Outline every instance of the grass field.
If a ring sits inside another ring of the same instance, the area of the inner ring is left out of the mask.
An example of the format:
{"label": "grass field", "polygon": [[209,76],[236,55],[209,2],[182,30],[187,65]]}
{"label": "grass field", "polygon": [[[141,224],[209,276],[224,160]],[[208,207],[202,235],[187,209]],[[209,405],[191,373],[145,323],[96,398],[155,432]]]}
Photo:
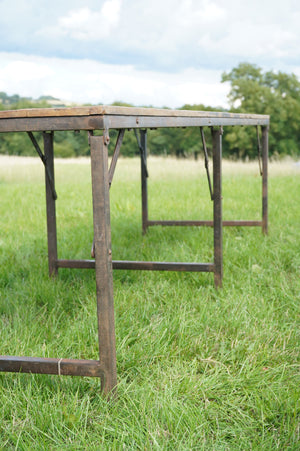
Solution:
{"label": "grass field", "polygon": [[[118,375],[118,399],[108,404],[101,396],[99,380],[87,378],[0,373],[0,449],[41,450],[128,450],[295,450],[300,449],[299,415],[300,411],[299,307],[300,289],[300,169],[292,162],[270,164],[269,195],[269,235],[264,238],[260,228],[224,228],[224,281],[222,290],[214,289],[212,274],[114,271],[114,282]],[[98,359],[95,283],[93,271],[61,269],[57,280],[49,280],[47,270],[45,203],[43,169],[39,159],[0,157],[0,354]],[[212,262],[213,231],[208,228],[151,228],[146,236],[141,235],[139,164],[137,159],[120,159],[111,190],[111,210],[113,259]],[[149,219],[210,219],[213,213],[202,161],[149,158]],[[58,239],[59,258],[89,258],[92,238],[90,167],[88,160],[60,161],[56,164]],[[224,162],[223,191],[223,219],[261,219],[261,182],[257,165]]]}

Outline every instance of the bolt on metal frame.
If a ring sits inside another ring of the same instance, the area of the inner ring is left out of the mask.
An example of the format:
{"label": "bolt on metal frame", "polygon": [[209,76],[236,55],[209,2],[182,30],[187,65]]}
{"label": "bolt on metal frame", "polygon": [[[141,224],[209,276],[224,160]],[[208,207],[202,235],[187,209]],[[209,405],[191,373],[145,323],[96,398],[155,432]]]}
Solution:
{"label": "bolt on metal frame", "polygon": [[[248,114],[240,114],[143,108],[111,107],[101,106],[94,107],[13,110],[0,112],[0,133],[19,132],[27,132],[45,167],[47,231],[49,276],[56,276],[59,268],[90,268],[95,270],[96,282],[99,353],[99,360],[86,360],[6,356],[0,356],[0,371],[100,377],[103,394],[110,395],[115,392],[117,383],[115,333],[113,294],[113,269],[153,270],[210,272],[214,274],[215,287],[221,287],[223,274],[222,226],[261,226],[264,234],[268,231],[268,206],[267,177],[269,116]],[[109,191],[124,135],[126,129],[135,129],[141,156],[142,232],[146,233],[148,227],[154,225],[212,226],[214,235],[214,261],[210,263],[119,261],[112,260],[111,241]],[[152,221],[148,220],[147,167],[147,128],[178,127],[200,127],[205,154],[206,167],[208,172],[207,155],[202,127],[207,126],[211,128],[213,153],[213,187],[208,177],[213,203],[213,221]],[[55,189],[53,140],[54,132],[59,130],[86,130],[89,134],[89,141],[91,153],[91,166],[94,236],[92,252],[95,260],[58,260],[55,204],[57,197]],[[262,221],[222,221],[222,129],[228,125],[250,125],[262,128],[262,145],[258,147],[262,155]],[[108,158],[109,132],[113,128],[119,132],[110,167],[108,169]],[[33,135],[35,131],[43,132],[44,154]],[[93,136],[94,130],[103,130],[103,136]],[[140,140],[136,130],[140,128]]]}

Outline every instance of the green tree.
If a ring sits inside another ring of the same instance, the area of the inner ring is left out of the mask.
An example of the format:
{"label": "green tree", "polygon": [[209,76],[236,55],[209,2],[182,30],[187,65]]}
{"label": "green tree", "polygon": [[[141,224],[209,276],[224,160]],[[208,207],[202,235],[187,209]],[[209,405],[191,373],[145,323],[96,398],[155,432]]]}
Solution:
{"label": "green tree", "polygon": [[[300,82],[294,74],[288,74],[280,72],[269,71],[264,73],[260,67],[247,63],[242,63],[228,73],[223,73],[222,78],[222,82],[229,82],[231,86],[228,98],[232,112],[267,114],[271,116],[270,137],[269,141],[270,149],[270,155],[291,155],[296,156],[300,154],[300,127],[299,123],[300,111]],[[234,156],[243,157],[247,156],[254,157],[256,153],[256,136],[253,128],[248,134],[242,127],[235,127],[227,131],[224,137],[226,152]]]}

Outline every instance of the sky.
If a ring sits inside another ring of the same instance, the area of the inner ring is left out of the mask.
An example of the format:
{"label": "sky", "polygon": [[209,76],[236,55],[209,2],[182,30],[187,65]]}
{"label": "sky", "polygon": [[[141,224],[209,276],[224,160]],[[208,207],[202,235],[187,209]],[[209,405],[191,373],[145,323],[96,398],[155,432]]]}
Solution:
{"label": "sky", "polygon": [[227,108],[228,83],[221,83],[222,72],[228,72],[242,62],[256,64],[264,70],[282,71],[290,74],[295,73],[300,79],[300,0],[99,0],[0,0],[0,91],[32,98],[49,95],[74,103],[110,104],[115,101],[123,101],[137,106],[180,107],[185,103]]}

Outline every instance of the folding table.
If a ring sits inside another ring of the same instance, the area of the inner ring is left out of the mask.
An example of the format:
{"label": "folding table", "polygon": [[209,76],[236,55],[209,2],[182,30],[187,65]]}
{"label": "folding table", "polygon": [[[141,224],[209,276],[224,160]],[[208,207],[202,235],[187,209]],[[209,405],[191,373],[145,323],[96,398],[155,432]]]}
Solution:
{"label": "folding table", "polygon": [[[269,116],[263,115],[159,109],[147,108],[132,108],[113,106],[91,106],[93,107],[31,109],[0,111],[0,132],[27,132],[45,167],[48,254],[49,274],[54,277],[60,268],[91,268],[95,270],[96,280],[99,349],[99,360],[86,360],[28,357],[0,356],[0,371],[41,373],[48,374],[90,376],[101,377],[103,393],[108,394],[115,389],[117,382],[113,295],[113,269],[213,272],[216,287],[221,287],[223,274],[222,249],[222,226],[262,226],[263,233],[267,233],[268,217],[267,174]],[[214,260],[208,263],[124,261],[112,261],[111,242],[109,191],[125,131],[133,129],[137,136],[141,159],[142,210],[142,229],[145,234],[148,227],[156,225],[171,226],[213,226],[214,242]],[[207,151],[202,127],[210,127],[212,135],[213,175],[213,183],[209,181],[213,205],[213,221],[169,221],[148,220],[147,171],[147,129],[157,129],[166,127],[178,128],[178,134],[184,127],[196,127],[200,129],[207,164]],[[55,202],[57,197],[55,188],[53,138],[54,131],[78,131],[85,130],[88,134],[91,156],[94,238],[93,249],[94,259],[86,260],[66,260],[58,259],[57,249],[56,216]],[[222,221],[222,139],[223,127],[236,125],[261,127],[262,138],[259,147],[262,160],[262,221]],[[110,167],[108,167],[108,146],[110,141],[109,130],[118,130],[118,135]],[[41,149],[33,132],[43,132],[44,153]],[[94,131],[102,131],[102,135],[94,135]]]}

